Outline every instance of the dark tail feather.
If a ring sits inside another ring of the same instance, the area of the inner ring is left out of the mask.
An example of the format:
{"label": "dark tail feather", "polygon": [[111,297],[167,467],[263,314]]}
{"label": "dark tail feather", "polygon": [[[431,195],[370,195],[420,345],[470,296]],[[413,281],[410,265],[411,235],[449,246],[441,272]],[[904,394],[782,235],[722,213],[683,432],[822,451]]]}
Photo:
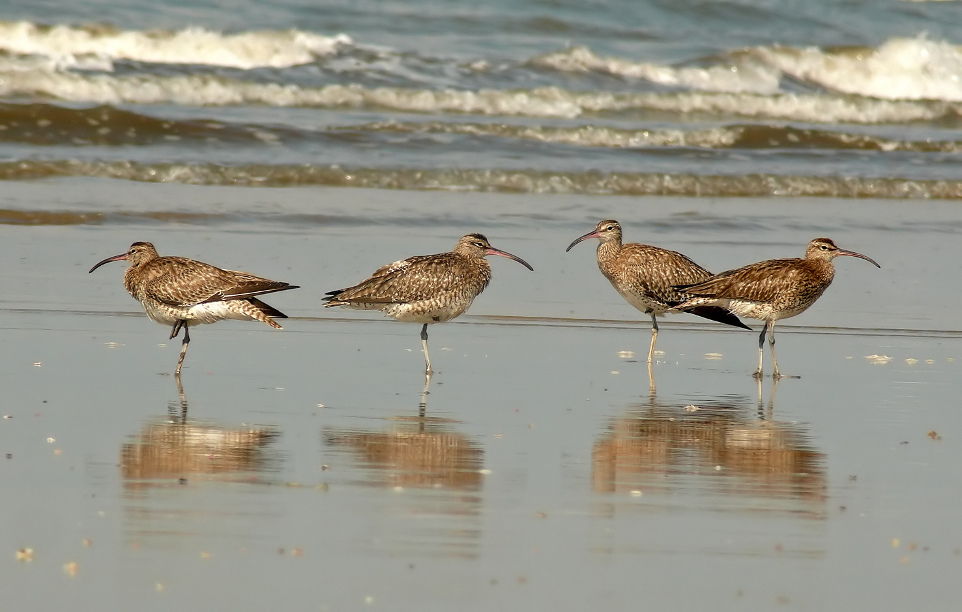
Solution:
{"label": "dark tail feather", "polygon": [[248,302],[266,315],[273,318],[288,318],[286,315],[273,307],[255,298],[248,298]]}
{"label": "dark tail feather", "polygon": [[329,303],[337,299],[339,295],[345,291],[345,289],[336,290],[327,292],[322,299],[323,302]]}
{"label": "dark tail feather", "polygon": [[721,323],[745,329],[751,330],[751,328],[739,320],[736,315],[725,309],[717,306],[699,306],[686,311],[692,314]]}

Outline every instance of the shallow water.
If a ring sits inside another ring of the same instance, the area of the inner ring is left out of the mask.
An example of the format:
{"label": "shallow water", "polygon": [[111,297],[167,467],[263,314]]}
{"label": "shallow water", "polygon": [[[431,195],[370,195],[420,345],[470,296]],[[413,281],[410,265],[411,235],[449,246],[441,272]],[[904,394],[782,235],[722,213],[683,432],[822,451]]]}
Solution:
{"label": "shallow water", "polygon": [[[9,183],[8,207],[36,211],[36,224],[0,226],[12,291],[4,295],[0,374],[6,390],[2,439],[4,594],[10,607],[48,609],[238,607],[491,609],[634,607],[642,600],[655,608],[786,609],[953,608],[962,553],[957,528],[960,417],[956,400],[962,342],[944,273],[960,254],[953,203],[923,202],[911,213],[891,202],[766,201],[715,201],[682,199],[550,198],[535,217],[530,195],[426,194],[357,190],[253,190],[83,180]],[[800,253],[809,238],[824,234],[881,262],[882,270],[853,259],[838,259],[836,282],[810,311],[777,326],[780,367],[798,379],[753,381],[757,335],[681,316],[663,319],[651,386],[644,362],[650,325],[615,293],[597,271],[591,246],[563,249],[602,216],[619,217],[627,238],[677,249],[714,268]],[[122,264],[86,270],[136,240],[152,240],[162,253],[179,254],[303,285],[268,301],[291,316],[282,331],[236,321],[198,327],[185,363],[182,400],[172,373],[180,345],[145,317],[121,286]],[[358,280],[379,264],[411,254],[447,250],[465,231],[483,231],[494,245],[526,258],[536,271],[493,257],[494,280],[466,316],[430,330],[435,375],[425,397],[418,328],[370,314],[320,308],[322,292]],[[200,201],[214,218],[177,216]],[[327,203],[323,219],[307,213],[318,199]],[[126,214],[130,201],[152,214]],[[15,559],[25,547],[33,550],[32,561]]]}

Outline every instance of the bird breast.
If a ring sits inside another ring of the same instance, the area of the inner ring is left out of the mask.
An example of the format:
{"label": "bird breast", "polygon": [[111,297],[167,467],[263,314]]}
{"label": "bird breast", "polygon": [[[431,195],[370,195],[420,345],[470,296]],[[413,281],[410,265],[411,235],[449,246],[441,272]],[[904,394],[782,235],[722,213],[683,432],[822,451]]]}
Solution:
{"label": "bird breast", "polygon": [[625,300],[640,311],[647,313],[664,314],[673,306],[691,297],[672,288],[676,285],[692,284],[706,279],[710,276],[708,272],[680,253],[646,245],[629,244],[616,251],[603,243],[599,249],[598,265],[602,273]]}

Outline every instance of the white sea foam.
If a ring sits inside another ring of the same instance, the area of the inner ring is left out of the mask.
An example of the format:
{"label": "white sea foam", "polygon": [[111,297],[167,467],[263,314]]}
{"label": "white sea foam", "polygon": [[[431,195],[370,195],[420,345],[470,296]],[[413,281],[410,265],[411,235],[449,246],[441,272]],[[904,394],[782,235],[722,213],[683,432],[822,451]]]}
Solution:
{"label": "white sea foam", "polygon": [[350,127],[356,129],[378,131],[419,132],[489,136],[596,147],[630,148],[639,147],[693,147],[716,148],[732,146],[744,130],[740,127],[721,127],[691,130],[673,129],[656,129],[626,130],[594,125],[586,125],[570,127],[558,127],[535,125],[520,125],[512,123],[464,123],[451,121],[424,123],[420,122],[404,123],[390,121]]}
{"label": "white sea foam", "polygon": [[831,52],[816,48],[798,49],[776,47],[756,50],[758,54],[785,73],[836,91],[885,99],[962,101],[962,46],[920,38],[893,38],[876,49],[848,49]]}
{"label": "white sea foam", "polygon": [[560,52],[536,58],[530,63],[570,72],[593,72],[647,80],[657,84],[705,91],[769,93],[778,92],[780,75],[778,70],[759,64],[748,64],[740,65],[733,63],[703,67],[675,67],[644,62],[639,63],[617,58],[601,57],[584,47],[573,47]]}
{"label": "white sea foam", "polygon": [[514,91],[492,90],[466,91],[332,85],[314,88],[291,85],[254,83],[209,75],[149,76],[118,76],[44,69],[35,65],[33,70],[9,70],[0,75],[0,96],[41,96],[76,102],[103,104],[177,104],[195,106],[259,105],[334,108],[386,108],[402,112],[574,118],[587,113],[637,113],[651,110],[737,117],[769,118],[820,123],[826,122],[873,123],[933,120],[960,111],[955,104],[937,102],[885,100],[848,96],[812,94],[782,94],[772,95],[688,92],[662,93],[573,92],[553,87]]}
{"label": "white sea foam", "polygon": [[342,34],[330,37],[296,30],[243,32],[235,34],[225,34],[200,28],[190,28],[178,31],[121,31],[106,27],[41,26],[30,22],[0,22],[0,50],[10,54],[46,58],[63,68],[77,67],[110,70],[113,61],[122,60],[172,64],[198,64],[247,69],[263,67],[282,68],[309,63],[318,57],[333,53],[340,45],[351,44],[351,38]]}
{"label": "white sea foam", "polygon": [[779,46],[761,47],[734,51],[721,60],[701,67],[664,65],[600,56],[583,47],[575,47],[534,59],[533,64],[570,72],[592,72],[644,79],[658,84],[708,92],[772,94],[780,91],[780,82],[785,75],[834,91],[891,100],[931,100],[962,101],[962,47],[919,37],[890,39],[877,48],[848,48],[833,50]]}
{"label": "white sea foam", "polygon": [[554,117],[574,117],[582,112],[569,93],[551,88],[530,91],[510,92],[483,90],[477,92],[445,90],[440,91],[384,87],[380,88],[334,85],[315,88],[307,88],[291,85],[252,83],[208,75],[187,75],[170,77],[144,76],[117,77],[106,74],[89,74],[36,69],[27,71],[11,71],[0,77],[0,96],[41,96],[70,101],[103,104],[159,104],[168,103],[196,106],[220,106],[254,104],[270,106],[343,107],[363,108],[370,107],[389,108],[405,112],[436,113],[443,112]]}

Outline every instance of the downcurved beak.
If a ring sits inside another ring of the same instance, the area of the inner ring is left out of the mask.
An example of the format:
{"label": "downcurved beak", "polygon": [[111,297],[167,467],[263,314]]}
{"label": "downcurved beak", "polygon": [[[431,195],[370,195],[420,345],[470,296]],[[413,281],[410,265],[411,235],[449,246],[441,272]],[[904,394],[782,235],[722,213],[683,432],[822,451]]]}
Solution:
{"label": "downcurved beak", "polygon": [[570,251],[574,246],[583,241],[592,238],[599,238],[599,233],[594,230],[587,233],[574,240],[566,249],[566,252]]}
{"label": "downcurved beak", "polygon": [[485,251],[485,255],[496,255],[508,258],[513,260],[521,264],[533,272],[533,267],[522,259],[516,256],[505,251],[500,250],[493,247],[488,247]]}
{"label": "downcurved beak", "polygon": [[122,254],[118,255],[107,258],[101,261],[92,267],[87,273],[91,273],[98,268],[104,264],[116,261],[123,261],[128,259],[127,252]]}
{"label": "downcurved beak", "polygon": [[835,254],[842,256],[850,256],[860,258],[865,260],[871,263],[878,268],[882,267],[878,263],[869,257],[865,255],[856,252],[843,249],[839,249]]}

